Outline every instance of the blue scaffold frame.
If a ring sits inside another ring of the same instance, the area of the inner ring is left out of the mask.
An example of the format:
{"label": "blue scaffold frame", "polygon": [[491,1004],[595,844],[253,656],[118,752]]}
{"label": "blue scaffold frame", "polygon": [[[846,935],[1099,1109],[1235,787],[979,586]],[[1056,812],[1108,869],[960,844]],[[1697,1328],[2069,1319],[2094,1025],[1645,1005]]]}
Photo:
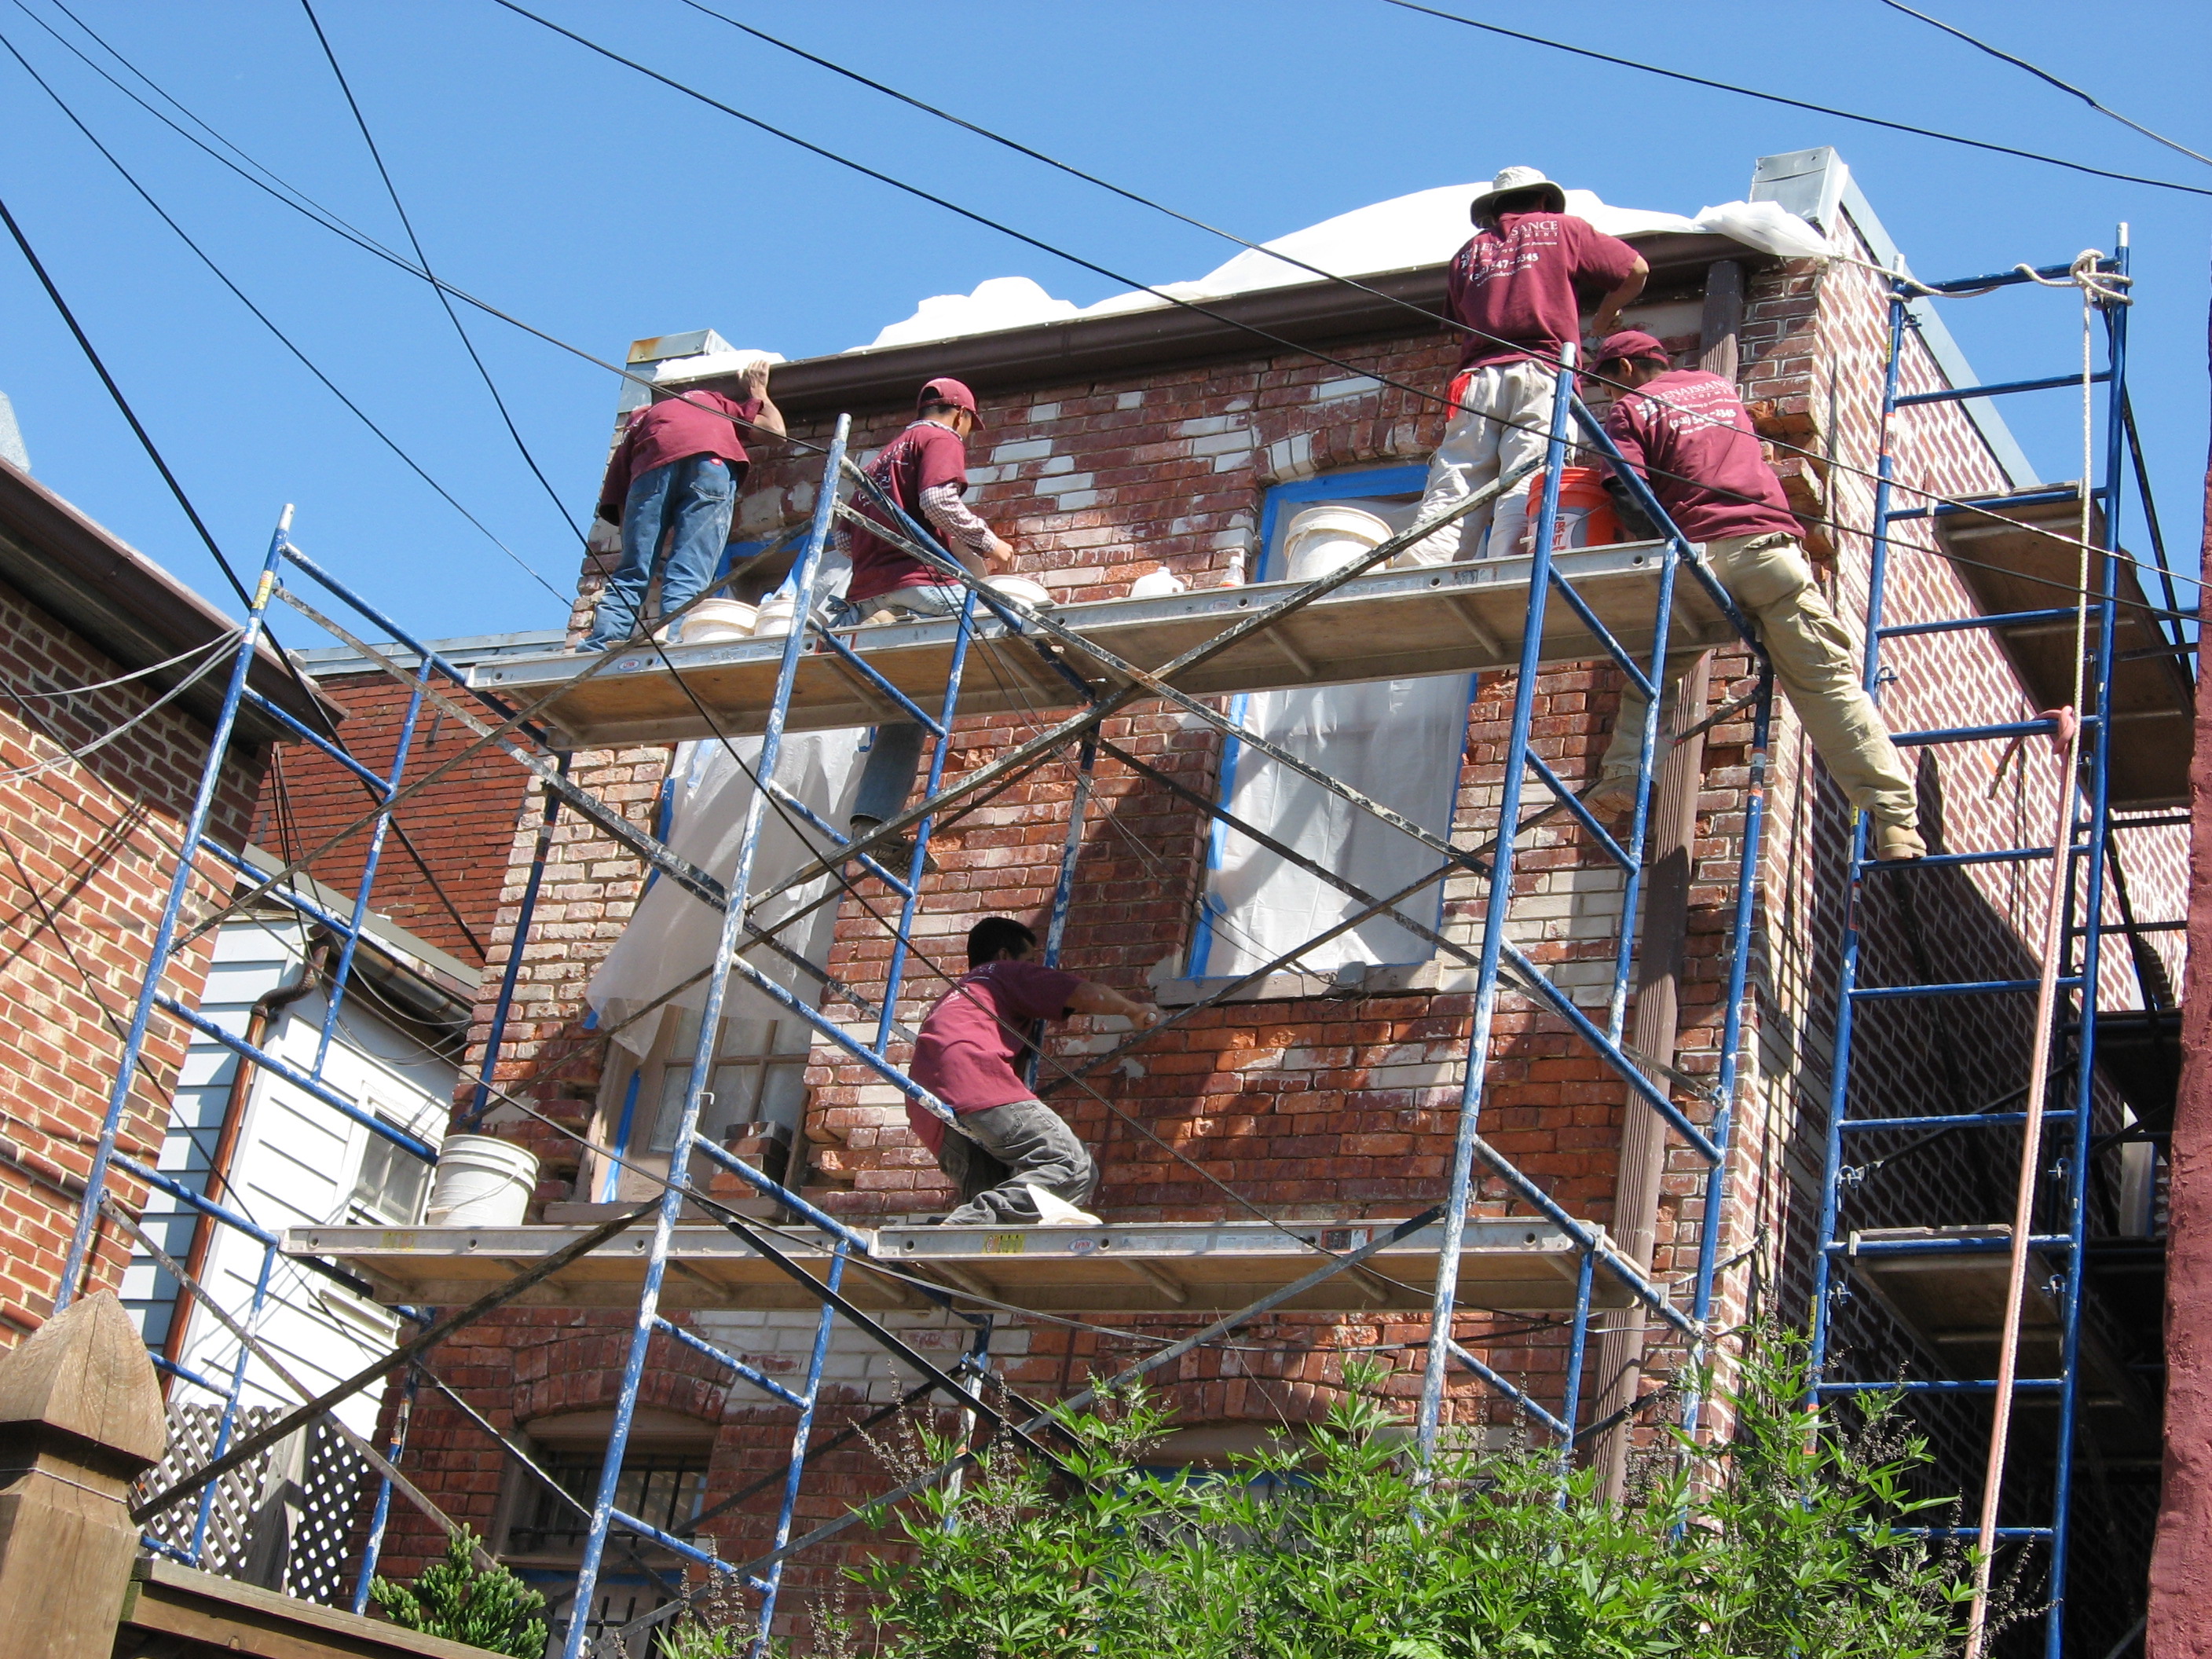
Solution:
{"label": "blue scaffold frame", "polygon": [[[2048,1547],[2041,1615],[2045,1659],[2064,1653],[2088,1217],[2088,1171],[2093,1158],[2098,1005],[2106,886],[2116,830],[2172,824],[2172,817],[2114,818],[2108,796],[2122,512],[2133,432],[2127,411],[2127,303],[2099,300],[2106,361],[2085,378],[2103,390],[2101,480],[2015,495],[1991,507],[2077,501],[2085,489],[2102,515],[2102,538],[2087,600],[2092,647],[2081,725],[2084,768],[2069,785],[2069,845],[1990,848],[1881,865],[1869,858],[1867,819],[1853,817],[1827,1103],[1824,1169],[1812,1284],[1814,1398],[1835,1399],[1900,1388],[1908,1396],[1996,1398],[1998,1380],[1982,1376],[1905,1380],[1853,1375],[1837,1350],[1835,1322],[1852,1295],[1848,1263],[1855,1256],[2004,1255],[2011,1248],[2010,1228],[1952,1229],[1929,1238],[1857,1239],[1842,1222],[1856,1167],[1847,1148],[1898,1133],[2019,1129],[2025,1118],[2016,1110],[1899,1116],[1852,1111],[1857,1010],[1864,1004],[1928,998],[2035,993],[2035,979],[1874,986],[1860,985],[1863,884],[1869,878],[1909,882],[1929,871],[1972,865],[2069,860],[2054,1054],[2027,1056],[2027,1066],[2051,1065],[2069,1041],[2073,1048],[2045,1118],[2045,1148],[2057,1142],[2065,1176],[2037,1207],[2048,1218],[2027,1243],[2057,1263],[2060,1366],[2056,1376],[2013,1377],[2014,1396],[2056,1396],[2049,1513],[2033,1524],[1996,1527],[2001,1543]],[[2076,605],[1891,624],[1884,614],[1895,525],[1968,509],[1939,501],[1928,507],[1896,507],[1899,410],[1982,397],[2084,386],[2082,373],[1902,394],[1902,367],[1915,304],[2035,282],[2071,287],[2081,273],[2061,264],[1938,283],[1892,278],[1869,566],[1863,684],[1878,697],[1888,641],[2077,619]],[[2050,717],[1898,733],[1899,747],[1999,741],[2058,733],[2059,720]],[[2094,274],[2124,289],[2130,279],[2125,227],[2111,257],[2098,259]],[[2161,637],[2179,643],[2172,583],[2160,549],[2158,562],[2168,602],[2158,617]],[[1972,1540],[1977,1526],[1925,1530]]]}
{"label": "blue scaffold frame", "polygon": [[[113,1146],[149,1019],[159,1011],[222,1038],[243,1063],[264,1066],[343,1111],[349,1106],[306,1072],[210,1029],[184,1006],[158,995],[192,864],[203,848],[246,871],[237,855],[204,835],[221,757],[239,708],[251,697],[245,672],[272,597],[287,599],[313,620],[331,625],[279,580],[296,573],[412,653],[411,668],[378,656],[380,666],[410,684],[404,731],[387,775],[365,774],[378,798],[371,861],[349,918],[297,898],[343,942],[338,973],[370,908],[374,850],[401,799],[439,774],[405,778],[413,729],[425,708],[470,698],[497,723],[477,726],[483,747],[495,741],[544,787],[506,960],[468,1106],[456,1126],[470,1127],[507,1098],[496,1081],[550,849],[564,805],[622,837],[656,878],[670,875],[721,911],[720,935],[705,980],[696,1049],[642,1253],[642,1279],[562,1643],[564,1659],[579,1659],[594,1643],[592,1614],[611,1537],[620,1534],[713,1574],[739,1574],[757,1598],[766,1651],[837,1321],[853,1315],[839,1293],[849,1263],[867,1249],[867,1238],[701,1133],[720,1016],[732,976],[811,1028],[817,1039],[950,1123],[944,1103],[914,1081],[890,1057],[905,1035],[896,1017],[970,643],[988,613],[1014,648],[1032,647],[1089,707],[1055,741],[1075,752],[1070,817],[1053,890],[1043,954],[1058,961],[1074,894],[1095,772],[1103,749],[1099,724],[1115,708],[1169,684],[1153,679],[1113,699],[1076,674],[1050,646],[1057,623],[1010,604],[968,570],[848,460],[849,417],[841,416],[788,585],[797,600],[780,659],[733,867],[726,875],[694,870],[665,846],[664,821],[651,836],[609,811],[597,815],[568,776],[568,757],[513,706],[469,683],[467,676],[293,545],[289,515],[272,538],[118,1080],[91,1184],[98,1194],[120,1162]],[[1584,1404],[1581,1382],[1599,1273],[1613,1280],[1695,1352],[1703,1352],[1716,1300],[1717,1246],[1725,1223],[1727,1168],[1762,830],[1772,680],[1752,629],[1642,478],[1622,465],[1626,487],[1660,531],[1653,646],[1647,656],[1623,646],[1553,562],[1561,471],[1571,452],[1620,461],[1612,441],[1576,391],[1571,350],[1559,374],[1534,515],[1534,553],[1492,851],[1481,856],[1403,821],[1209,708],[1206,715],[1246,753],[1306,771],[1353,805],[1415,835],[1445,860],[1430,880],[1471,871],[1488,884],[1475,969],[1467,1066],[1446,1191],[1438,1204],[1445,1224],[1417,1433],[1425,1455],[1436,1450],[1446,1399],[1445,1376],[1460,1369],[1479,1379],[1572,1449]],[[1711,1086],[1686,1110],[1668,1078],[1628,1052],[1623,1040],[1675,586],[1686,577],[1733,623],[1754,662],[1753,744],[1736,891],[1729,915],[1719,1069]],[[1661,1117],[1702,1165],[1697,1270],[1674,1292],[1570,1212],[1480,1133],[1488,1060],[1502,988],[1558,1018],[1620,1079],[1629,1097]],[[639,1394],[654,1340],[672,1341],[716,1361],[734,1379],[795,1414],[771,1550],[757,1572],[727,1563],[695,1538],[624,1513],[617,1506]],[[823,1237],[829,1256],[817,1291],[821,1306],[802,1378],[794,1385],[769,1376],[660,1312],[659,1295],[678,1218],[700,1195],[690,1173],[702,1161],[732,1175]],[[881,880],[900,900],[892,958],[879,1005],[809,965],[815,981],[847,996],[873,1027],[866,1040],[747,959],[763,940],[749,909],[766,900],[752,891],[759,834],[770,809],[802,817],[828,848],[823,863],[848,862]],[[850,666],[872,678],[933,739],[921,804],[866,836],[851,839],[775,781],[793,687],[801,658],[811,650],[839,653]],[[1566,1374],[1557,1410],[1492,1369],[1455,1339],[1458,1257],[1480,1168],[1503,1182],[1512,1199],[1561,1227],[1577,1248],[1575,1313],[1566,1332]],[[822,614],[823,559],[839,516],[865,502],[884,531],[967,589],[942,702],[933,712],[883,684]],[[1532,778],[1622,874],[1623,901],[1601,1010],[1587,1012],[1507,938],[1522,801]],[[1635,804],[1625,835],[1595,817],[1531,744],[1547,607],[1555,601],[1573,610],[1644,701],[1635,775]],[[969,1411],[981,1403],[957,1377],[981,1378],[989,1367],[993,1316],[956,1307],[952,1295],[915,1286],[970,1329],[969,1346],[937,1392]],[[356,1606],[375,1569],[394,1486],[380,1479],[373,1504],[374,1521],[359,1568]],[[611,1146],[593,1146],[614,1168],[627,1168],[638,1114],[634,1078]],[[1283,615],[1359,574],[1364,566],[1318,580],[1279,604]],[[869,857],[912,833],[903,872]],[[97,1198],[88,1203],[71,1281],[82,1275]],[[354,766],[340,747],[295,725],[296,735]],[[275,880],[257,890],[292,902],[291,888]],[[1215,820],[1249,830],[1214,805]],[[1686,1401],[1686,1421],[1694,1426],[1697,1402]]]}

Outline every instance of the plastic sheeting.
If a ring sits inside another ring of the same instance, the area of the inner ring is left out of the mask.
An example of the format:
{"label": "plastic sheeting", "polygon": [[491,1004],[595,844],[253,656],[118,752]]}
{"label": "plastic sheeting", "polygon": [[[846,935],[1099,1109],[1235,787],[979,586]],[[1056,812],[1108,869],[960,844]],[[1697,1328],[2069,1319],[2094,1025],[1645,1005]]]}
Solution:
{"label": "plastic sheeting", "polygon": [[[1450,830],[1473,681],[1465,674],[1251,695],[1243,700],[1243,723],[1340,781],[1443,837]],[[1218,976],[1248,973],[1364,908],[1336,888],[1232,830],[1218,826],[1208,898],[1209,929],[1202,959],[1190,965],[1194,975]],[[1228,790],[1226,809],[1378,897],[1395,892],[1442,861],[1420,843],[1287,768],[1239,756]],[[1292,969],[1326,973],[1348,963],[1397,963],[1426,961],[1433,953],[1431,944],[1380,915],[1303,954]],[[1441,881],[1401,902],[1406,915],[1433,923],[1441,902]]]}
{"label": "plastic sheeting", "polygon": [[[590,981],[585,996],[604,1025],[617,1023],[712,962],[722,921],[722,915],[663,876],[642,896],[629,924]],[[725,881],[735,872],[742,827],[754,789],[745,769],[757,767],[763,739],[751,736],[722,743],[686,743],[677,753],[677,790],[667,843],[675,854]],[[843,824],[858,786],[866,728],[786,735],[775,776],[782,787],[831,824]],[[755,893],[771,888],[831,846],[827,836],[770,805],[763,818],[750,884]],[[791,949],[816,963],[826,960],[839,906],[826,903],[778,936]],[[765,945],[756,945],[744,959],[811,1006],[818,1006],[818,985]],[[732,975],[724,1014],[732,1019],[789,1018],[787,1012],[739,977]],[[766,925],[803,908],[828,890],[834,878],[825,875],[773,901],[756,919]],[[639,1059],[649,1049],[660,1021],[647,1018],[614,1037]],[[672,1006],[696,1012],[704,1004],[704,981],[671,1000]]]}
{"label": "plastic sheeting", "polygon": [[[1079,308],[1025,277],[988,278],[969,295],[933,296],[922,301],[910,317],[884,327],[863,349],[975,334],[1048,322],[1163,307],[1175,300],[1200,301],[1317,280],[1307,266],[1346,276],[1438,264],[1449,259],[1472,233],[1468,207],[1487,185],[1471,183],[1424,190],[1354,210],[1240,252],[1201,277],[1117,295]],[[1613,206],[1590,191],[1567,190],[1567,210],[1607,234],[1624,237],[1664,233],[1719,234],[1782,258],[1828,258],[1833,252],[1820,230],[1773,203],[1738,201],[1704,208],[1695,216]],[[1274,251],[1302,262],[1292,265]]]}

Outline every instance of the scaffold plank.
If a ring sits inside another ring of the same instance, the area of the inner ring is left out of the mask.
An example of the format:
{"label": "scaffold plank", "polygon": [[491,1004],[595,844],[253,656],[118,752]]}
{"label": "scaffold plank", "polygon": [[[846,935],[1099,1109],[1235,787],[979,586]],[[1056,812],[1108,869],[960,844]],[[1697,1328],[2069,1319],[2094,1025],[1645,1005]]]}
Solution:
{"label": "scaffold plank", "polygon": [[[927,1225],[864,1231],[869,1258],[946,1291],[964,1291],[1041,1313],[1216,1313],[1243,1307],[1311,1272],[1323,1251],[1355,1250],[1395,1222],[1367,1220],[1346,1224],[1154,1223],[1022,1229]],[[386,1303],[447,1304],[470,1300],[587,1231],[562,1224],[496,1228],[327,1226],[292,1229],[284,1238],[287,1254],[339,1261],[369,1281]],[[1563,1229],[1521,1220],[1470,1220],[1459,1276],[1465,1305],[1517,1312],[1573,1310],[1581,1248]],[[814,1310],[817,1301],[733,1234],[718,1225],[686,1224],[676,1230],[661,1305],[693,1310]],[[1285,1305],[1294,1310],[1351,1312],[1429,1310],[1443,1229],[1425,1228]],[[633,1307],[650,1252],[649,1233],[638,1230],[577,1261],[560,1275],[516,1298],[518,1305]],[[864,1271],[848,1271],[844,1294],[871,1311],[913,1311],[919,1301],[908,1285]],[[778,1236],[777,1247],[818,1278],[826,1272],[831,1253],[817,1236]],[[1618,1281],[1601,1271],[1595,1280],[1595,1305],[1626,1306],[1629,1297]]]}
{"label": "scaffold plank", "polygon": [[[2129,811],[2186,803],[2195,728],[2195,690],[2185,660],[2171,647],[2132,562],[2122,562],[2116,573],[2108,795],[2113,810]],[[1942,514],[1935,519],[1939,544],[1985,616],[2011,617],[2070,605],[2081,575],[2079,492],[2071,500],[1975,498],[1987,511]],[[2057,708],[2074,702],[2075,622],[2068,617],[2021,622],[1992,629],[2030,696],[2039,708]],[[2093,514],[2093,534],[2103,536],[2102,514]],[[2098,623],[2093,609],[2087,626],[2094,642]]]}
{"label": "scaffold plank", "polygon": [[[1178,687],[1198,696],[1514,668],[1519,660],[1532,560],[1515,558],[1378,572],[1357,579],[1194,669]],[[715,732],[691,701],[696,696],[724,733],[759,732],[766,720],[784,641],[781,635],[714,644],[629,650],[545,707],[543,715],[575,747],[713,738]],[[1297,583],[1277,582],[1062,606],[1051,613],[1060,623],[1143,669],[1153,670],[1297,589]],[[1640,543],[1560,552],[1553,565],[1626,649],[1648,654],[1655,632],[1661,544]],[[863,659],[904,694],[933,710],[945,692],[957,623],[944,620],[867,625],[845,635]],[[979,617],[975,637],[1012,671],[964,677],[958,713],[1036,712],[1074,705],[1073,690],[992,617]],[[788,730],[834,729],[879,722],[887,700],[830,653],[804,657],[790,702]],[[580,673],[591,659],[566,653],[489,660],[471,672],[471,684],[503,696],[532,701]],[[1702,585],[1685,573],[1674,583],[1671,641],[1683,650],[1729,643],[1738,637]],[[1603,655],[1603,647],[1570,605],[1557,604],[1545,612],[1543,653],[1546,662],[1576,662]],[[1074,647],[1057,647],[1075,672],[1100,686],[1114,684],[1099,664],[1079,661]]]}

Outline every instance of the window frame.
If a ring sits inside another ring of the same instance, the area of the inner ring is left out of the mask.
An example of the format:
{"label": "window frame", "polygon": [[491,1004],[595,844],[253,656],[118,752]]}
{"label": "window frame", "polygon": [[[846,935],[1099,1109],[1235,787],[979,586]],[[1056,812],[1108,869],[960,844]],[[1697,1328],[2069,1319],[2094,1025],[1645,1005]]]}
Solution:
{"label": "window frame", "polygon": [[[1285,510],[1317,501],[1366,500],[1422,494],[1429,470],[1425,463],[1409,463],[1323,474],[1269,486],[1262,497],[1255,582],[1281,581],[1282,551],[1279,533]],[[1230,826],[1217,817],[1208,821],[1200,896],[1180,977],[1192,983],[1208,978],[1216,928],[1215,882],[1224,865]],[[1224,739],[1215,793],[1216,804],[1225,808],[1233,797],[1244,745],[1231,735]],[[1247,722],[1251,693],[1240,691],[1233,696],[1228,713],[1239,726]],[[1432,929],[1441,933],[1448,877],[1438,880]],[[1412,968],[1436,960],[1438,952],[1431,946],[1425,955],[1402,963],[1372,964],[1382,967]],[[1456,802],[1460,774],[1454,770],[1448,786],[1449,802]],[[1469,675],[1468,701],[1471,706],[1480,676]]]}

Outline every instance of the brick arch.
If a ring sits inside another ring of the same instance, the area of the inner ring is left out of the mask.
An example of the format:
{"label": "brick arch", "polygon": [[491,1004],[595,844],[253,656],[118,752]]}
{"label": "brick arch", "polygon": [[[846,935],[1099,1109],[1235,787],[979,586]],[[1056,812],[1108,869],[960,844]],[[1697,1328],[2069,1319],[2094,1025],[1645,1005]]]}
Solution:
{"label": "brick arch", "polygon": [[[515,1354],[514,1414],[519,1424],[545,1417],[612,1407],[617,1400],[629,1339],[628,1330],[570,1337],[525,1349]],[[662,1340],[654,1344],[641,1381],[638,1403],[698,1419],[710,1427],[722,1420],[728,1389],[720,1368],[705,1357]]]}
{"label": "brick arch", "polygon": [[[1376,412],[1381,392],[1352,400],[1370,412],[1354,418],[1341,418],[1316,427],[1302,425],[1296,410],[1262,422],[1263,443],[1255,479],[1261,489],[1365,465],[1425,462],[1436,440],[1422,422],[1401,413]],[[1391,401],[1403,401],[1394,393]]]}

